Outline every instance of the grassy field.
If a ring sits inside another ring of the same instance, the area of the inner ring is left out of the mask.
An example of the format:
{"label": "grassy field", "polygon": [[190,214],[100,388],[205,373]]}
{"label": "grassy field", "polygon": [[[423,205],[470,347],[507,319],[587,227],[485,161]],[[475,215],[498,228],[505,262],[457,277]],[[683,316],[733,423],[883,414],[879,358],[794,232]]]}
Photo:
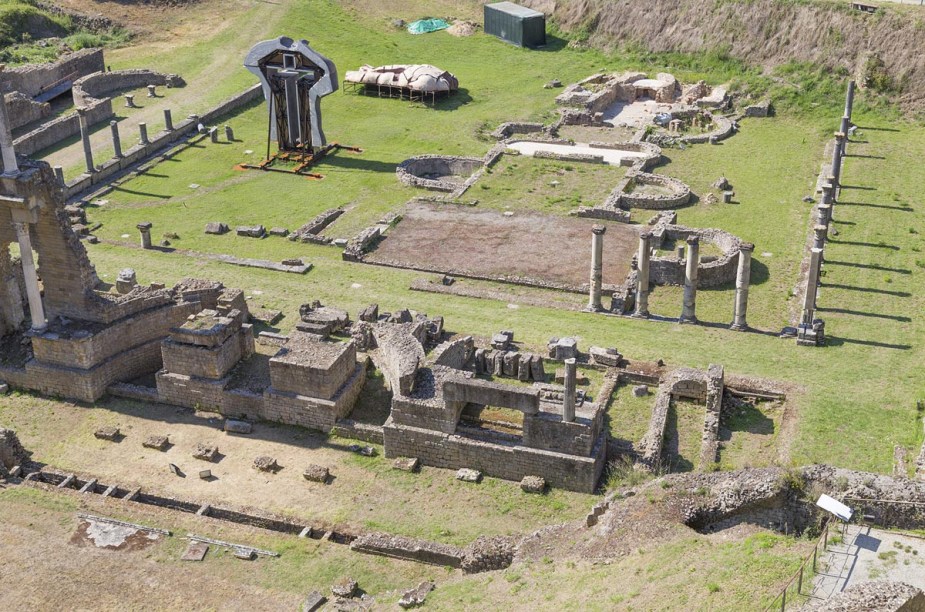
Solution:
{"label": "grassy field", "polygon": [[[253,303],[284,310],[283,330],[293,326],[292,314],[308,295],[355,311],[374,300],[389,309],[404,306],[447,317],[449,329],[486,337],[501,328],[512,328],[527,347],[541,348],[551,335],[577,334],[583,344],[613,345],[630,357],[694,366],[721,363],[731,372],[785,380],[808,387],[798,406],[799,426],[791,444],[793,462],[826,461],[857,468],[890,471],[894,444],[914,449],[922,442],[913,404],[924,392],[919,370],[923,327],[910,315],[921,308],[923,297],[918,279],[925,257],[918,251],[924,215],[912,204],[925,182],[925,170],[904,163],[923,154],[923,128],[879,115],[857,116],[860,131],[845,167],[846,186],[835,218],[840,235],[829,245],[820,305],[828,322],[829,345],[808,351],[768,334],[737,334],[722,328],[732,319],[732,286],[698,293],[699,327],[601,317],[508,303],[407,291],[416,273],[342,262],[337,249],[272,238],[260,241],[232,236],[205,236],[200,229],[209,221],[296,226],[335,204],[352,207],[328,232],[332,237],[348,237],[418,193],[395,181],[393,166],[410,155],[431,152],[480,155],[491,145],[480,136],[505,119],[540,120],[550,116],[554,92],[540,88],[550,74],[582,76],[602,67],[622,68],[624,59],[555,47],[533,54],[480,35],[462,39],[440,34],[410,37],[382,20],[362,17],[325,3],[304,31],[316,33],[311,41],[342,66],[384,62],[397,55],[432,61],[458,74],[466,91],[452,105],[430,109],[396,101],[338,94],[324,101],[325,128],[330,139],[364,147],[363,154],[339,152],[319,166],[323,181],[236,171],[233,165],[262,155],[264,116],[258,104],[229,120],[242,142],[197,145],[106,197],[108,204],[90,209],[90,219],[103,223],[100,238],[135,244],[137,221],[154,221],[156,235],[173,231],[181,237],[172,244],[183,249],[270,259],[302,257],[316,266],[306,277],[234,269],[199,257],[130,250],[109,243],[89,247],[102,275],[110,280],[129,259],[143,281],[173,281],[185,276],[209,276],[256,293]],[[727,176],[736,192],[736,205],[696,203],[678,211],[680,223],[704,227],[720,227],[755,243],[748,321],[753,327],[773,333],[790,322],[797,305],[792,297],[809,225],[809,206],[800,199],[811,192],[826,137],[835,123],[832,117],[781,112],[775,118],[746,120],[740,133],[720,145],[667,150],[668,163],[656,170],[680,178],[702,197],[719,175]],[[653,313],[674,317],[680,311],[681,289],[658,287],[649,300]],[[300,28],[304,17],[295,13],[290,27]],[[346,45],[363,30],[363,45]],[[513,192],[510,205],[524,205]],[[651,216],[638,211],[637,221]]]}

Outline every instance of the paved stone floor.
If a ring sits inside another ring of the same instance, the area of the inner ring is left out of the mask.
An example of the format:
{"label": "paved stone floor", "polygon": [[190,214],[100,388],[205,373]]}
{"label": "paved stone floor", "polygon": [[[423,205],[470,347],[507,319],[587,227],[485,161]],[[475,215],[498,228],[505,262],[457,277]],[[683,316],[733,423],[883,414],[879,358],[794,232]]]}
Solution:
{"label": "paved stone floor", "polygon": [[821,555],[811,597],[826,599],[850,586],[874,580],[902,581],[925,590],[925,539],[858,525],[850,525],[845,529],[843,542],[828,545],[826,554]]}

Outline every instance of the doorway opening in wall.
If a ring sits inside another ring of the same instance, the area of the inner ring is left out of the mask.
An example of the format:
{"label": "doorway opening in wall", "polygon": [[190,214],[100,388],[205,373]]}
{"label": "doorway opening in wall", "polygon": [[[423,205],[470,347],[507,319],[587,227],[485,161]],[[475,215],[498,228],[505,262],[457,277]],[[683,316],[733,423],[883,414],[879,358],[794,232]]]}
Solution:
{"label": "doorway opening in wall", "polygon": [[473,438],[499,443],[520,444],[523,440],[523,413],[518,410],[473,403],[468,403],[462,411],[457,429],[458,434]]}

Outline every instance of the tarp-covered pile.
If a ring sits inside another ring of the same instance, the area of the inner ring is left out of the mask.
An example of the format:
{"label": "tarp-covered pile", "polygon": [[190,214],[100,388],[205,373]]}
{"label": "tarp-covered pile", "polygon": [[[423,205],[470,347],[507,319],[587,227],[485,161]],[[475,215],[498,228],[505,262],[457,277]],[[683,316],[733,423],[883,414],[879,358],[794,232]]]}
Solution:
{"label": "tarp-covered pile", "polygon": [[422,19],[410,23],[407,28],[408,32],[412,34],[419,34],[428,33],[440,30],[446,29],[450,26],[447,22],[441,19]]}
{"label": "tarp-covered pile", "polygon": [[345,82],[367,85],[408,89],[412,91],[428,93],[445,92],[449,93],[458,90],[458,81],[456,77],[448,72],[431,65],[391,65],[379,67],[363,66],[358,70],[346,72]]}

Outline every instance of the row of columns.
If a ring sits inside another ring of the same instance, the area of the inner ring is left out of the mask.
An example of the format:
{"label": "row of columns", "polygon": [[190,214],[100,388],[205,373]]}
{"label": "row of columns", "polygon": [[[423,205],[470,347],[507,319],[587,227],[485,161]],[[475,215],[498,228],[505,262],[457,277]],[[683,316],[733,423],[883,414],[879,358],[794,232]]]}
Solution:
{"label": "row of columns", "polygon": [[834,234],[834,209],[841,184],[841,175],[844,158],[847,152],[848,134],[850,130],[856,84],[852,79],[848,84],[843,115],[840,120],[839,129],[835,136],[830,173],[824,178],[821,201],[817,208],[817,216],[813,231],[813,242],[810,252],[810,257],[800,319],[797,334],[798,344],[812,346],[821,344],[824,337],[824,322],[816,319],[818,292],[821,276],[821,267],[824,261],[824,248],[830,236]]}
{"label": "row of columns", "polygon": [[[90,139],[90,129],[85,106],[77,109],[87,174],[96,172]],[[111,136],[116,158],[122,158],[123,154],[118,123],[113,120],[110,124]],[[140,144],[145,145],[150,144],[146,123],[141,121],[138,125]],[[164,109],[165,131],[172,132],[174,128],[170,109]],[[64,183],[63,176],[60,167],[56,167],[55,171],[62,184]]]}
{"label": "row of columns", "polygon": [[[738,258],[734,314],[731,329],[741,331],[749,329],[746,320],[751,261],[754,245],[750,243],[741,243]],[[687,238],[687,255],[685,267],[684,297],[680,323],[696,323],[696,297],[700,258],[698,236],[692,235]],[[637,258],[637,279],[634,311],[633,316],[639,318],[649,317],[648,305],[651,242],[652,232],[645,231],[640,234]],[[592,230],[591,269],[588,311],[601,311],[603,237],[607,228],[601,225],[593,225]]]}

